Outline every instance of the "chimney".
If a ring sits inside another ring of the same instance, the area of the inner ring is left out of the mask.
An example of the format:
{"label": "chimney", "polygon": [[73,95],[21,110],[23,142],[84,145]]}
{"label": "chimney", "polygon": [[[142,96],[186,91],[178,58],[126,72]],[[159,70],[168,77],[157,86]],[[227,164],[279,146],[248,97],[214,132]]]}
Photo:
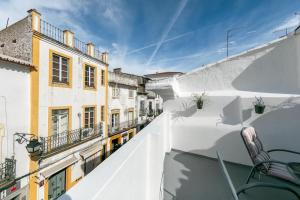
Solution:
{"label": "chimney", "polygon": [[70,47],[74,47],[74,33],[69,30],[64,30],[63,33],[64,40],[64,44],[65,44]]}
{"label": "chimney", "polygon": [[102,60],[104,63],[108,63],[108,52],[103,52],[102,55]]}
{"label": "chimney", "polygon": [[87,45],[87,51],[88,55],[92,56],[93,58],[94,56],[94,44],[91,42],[90,41]]}
{"label": "chimney", "polygon": [[37,31],[40,32],[40,20],[41,14],[35,9],[31,9],[27,11],[29,16],[31,17],[31,26],[33,31]]}

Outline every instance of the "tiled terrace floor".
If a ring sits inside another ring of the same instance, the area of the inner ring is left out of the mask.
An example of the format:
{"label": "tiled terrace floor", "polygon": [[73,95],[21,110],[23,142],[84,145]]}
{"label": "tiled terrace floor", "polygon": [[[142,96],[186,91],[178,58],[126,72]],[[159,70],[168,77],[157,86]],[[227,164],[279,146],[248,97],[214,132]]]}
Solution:
{"label": "tiled terrace floor", "polygon": [[[217,160],[196,155],[175,150],[174,150],[166,155],[164,166],[164,200],[229,200],[233,199],[230,194],[230,192]],[[287,192],[273,189],[260,188],[258,189],[252,189],[238,197],[242,200],[283,200],[296,199],[295,197]],[[249,172],[250,168],[242,165],[226,163],[226,166],[233,182],[236,188],[244,182]],[[267,182],[287,184],[273,178],[263,176],[262,180]],[[300,188],[293,186],[297,191],[300,195]]]}

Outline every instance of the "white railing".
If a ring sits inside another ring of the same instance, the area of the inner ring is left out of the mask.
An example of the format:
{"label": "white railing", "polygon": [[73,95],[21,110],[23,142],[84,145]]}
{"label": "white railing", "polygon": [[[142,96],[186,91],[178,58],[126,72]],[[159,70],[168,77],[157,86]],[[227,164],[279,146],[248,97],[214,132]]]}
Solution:
{"label": "white railing", "polygon": [[146,83],[146,90],[160,89],[169,88],[173,86],[174,78],[172,77],[170,78],[163,79],[157,80],[152,80]]}
{"label": "white railing", "polygon": [[80,182],[60,198],[64,200],[80,200],[84,199],[95,200],[106,199],[112,200],[116,199],[129,200],[159,200],[161,193],[160,187],[163,170],[164,157],[166,152],[170,151],[170,143],[168,135],[168,119],[169,115],[164,113],[157,117],[154,121],[141,131],[133,138],[107,159]]}

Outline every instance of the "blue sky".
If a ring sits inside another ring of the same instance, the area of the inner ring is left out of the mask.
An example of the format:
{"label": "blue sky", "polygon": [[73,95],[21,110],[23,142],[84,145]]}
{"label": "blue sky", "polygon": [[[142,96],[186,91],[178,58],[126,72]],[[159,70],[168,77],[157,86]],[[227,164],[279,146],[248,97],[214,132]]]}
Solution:
{"label": "blue sky", "polygon": [[228,29],[236,29],[231,32],[229,51],[231,55],[274,39],[284,35],[284,31],[276,31],[288,27],[293,27],[299,24],[300,15],[293,14],[300,10],[300,0],[89,0],[33,0],[0,0],[0,28],[4,28],[7,17],[10,17],[10,24],[26,15],[26,11],[31,8],[37,8],[42,14],[43,19],[63,29],[68,28],[75,32],[76,37],[84,41],[92,41],[103,51],[110,51],[110,68],[122,67],[123,71],[140,74],[151,73],[158,71],[187,71],[226,57],[226,33]]}

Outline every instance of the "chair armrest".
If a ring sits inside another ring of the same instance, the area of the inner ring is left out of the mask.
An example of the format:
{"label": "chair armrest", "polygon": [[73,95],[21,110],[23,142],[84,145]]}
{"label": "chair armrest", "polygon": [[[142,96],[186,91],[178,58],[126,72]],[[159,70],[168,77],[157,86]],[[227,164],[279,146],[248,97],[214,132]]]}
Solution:
{"label": "chair armrest", "polygon": [[276,163],[286,165],[288,168],[288,163],[282,162],[283,161],[272,160],[268,160],[266,161],[262,161],[256,164],[255,164],[253,168],[257,168],[259,166],[263,164],[270,163],[268,164]]}
{"label": "chair armrest", "polygon": [[269,183],[255,182],[257,183],[252,183],[246,184],[240,187],[237,191],[237,195],[241,194],[240,193],[253,188],[265,187],[268,188],[274,188],[282,190],[285,190],[290,192],[296,196],[298,200],[299,198],[300,200],[300,197],[298,193],[290,187],[288,185],[284,185]]}
{"label": "chair armrest", "polygon": [[279,149],[273,149],[266,152],[269,152],[267,153],[276,152],[283,152],[295,154],[300,155],[300,152],[292,151],[293,150]]}
{"label": "chair armrest", "polygon": [[282,162],[280,161],[273,160],[269,160],[267,161],[263,161],[254,165],[252,169],[258,168],[260,166],[266,163],[270,163],[270,164],[274,163],[278,163],[279,164],[285,165],[285,166],[289,172],[295,179],[299,179],[298,176],[296,176],[295,172],[290,168],[289,163]]}

